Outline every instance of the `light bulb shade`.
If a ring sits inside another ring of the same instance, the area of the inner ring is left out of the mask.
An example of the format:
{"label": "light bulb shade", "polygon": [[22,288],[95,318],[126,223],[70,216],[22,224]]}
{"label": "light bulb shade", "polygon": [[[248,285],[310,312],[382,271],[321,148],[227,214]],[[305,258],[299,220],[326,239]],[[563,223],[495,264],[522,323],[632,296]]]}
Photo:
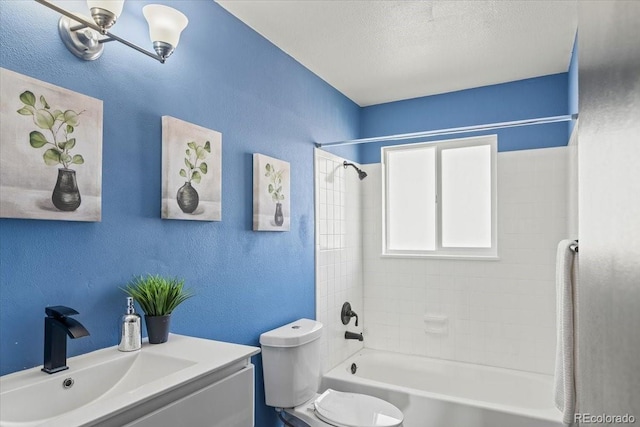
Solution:
{"label": "light bulb shade", "polygon": [[155,43],[159,42],[169,44],[174,48],[177,47],[181,33],[188,24],[188,19],[184,14],[177,10],[167,6],[151,4],[143,7],[143,13],[148,23],[150,36],[151,41]]}
{"label": "light bulb shade", "polygon": [[87,4],[90,9],[96,8],[105,10],[111,12],[117,19],[120,15],[122,11],[124,3],[124,0],[87,0]]}

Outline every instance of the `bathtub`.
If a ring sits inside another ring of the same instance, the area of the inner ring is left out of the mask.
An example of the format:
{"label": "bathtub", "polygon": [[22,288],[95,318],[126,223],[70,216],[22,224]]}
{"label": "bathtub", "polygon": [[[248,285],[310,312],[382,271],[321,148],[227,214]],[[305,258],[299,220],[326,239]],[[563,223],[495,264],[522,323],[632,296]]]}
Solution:
{"label": "bathtub", "polygon": [[[321,387],[372,395],[389,401],[402,410],[405,416],[404,427],[562,427],[561,414],[553,405],[553,376],[478,365],[367,349],[363,349],[323,376]],[[350,373],[353,362],[358,367],[355,374]]]}

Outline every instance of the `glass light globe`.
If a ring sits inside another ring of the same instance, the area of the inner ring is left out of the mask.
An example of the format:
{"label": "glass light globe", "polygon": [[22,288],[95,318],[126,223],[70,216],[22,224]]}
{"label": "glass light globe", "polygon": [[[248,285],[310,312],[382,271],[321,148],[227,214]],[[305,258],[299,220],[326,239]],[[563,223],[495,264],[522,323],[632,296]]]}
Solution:
{"label": "glass light globe", "polygon": [[123,8],[124,0],[87,0],[87,5],[91,11],[92,17],[99,26],[105,29],[109,28],[114,25],[121,13]]}
{"label": "glass light globe", "polygon": [[174,48],[177,47],[181,33],[188,24],[188,19],[184,14],[177,10],[167,6],[154,4],[152,5],[147,5],[143,7],[143,13],[148,23],[151,42],[160,42],[168,44]]}
{"label": "glass light globe", "polygon": [[117,17],[119,17],[121,13],[123,8],[124,0],[87,0],[88,8],[98,8],[106,10],[111,12]]}

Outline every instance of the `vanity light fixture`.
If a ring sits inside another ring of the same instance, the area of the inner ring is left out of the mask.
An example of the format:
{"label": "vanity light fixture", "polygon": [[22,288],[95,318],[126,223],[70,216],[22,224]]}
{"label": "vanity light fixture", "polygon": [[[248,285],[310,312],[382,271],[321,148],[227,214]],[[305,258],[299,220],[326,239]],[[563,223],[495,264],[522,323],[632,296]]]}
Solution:
{"label": "vanity light fixture", "polygon": [[60,19],[58,25],[59,34],[66,47],[76,56],[85,60],[96,60],[102,55],[105,42],[117,41],[144,54],[153,58],[162,63],[171,55],[178,44],[181,32],[186,28],[188,21],[187,17],[179,11],[168,6],[151,4],[143,7],[143,13],[149,25],[149,32],[155,53],[146,50],[109,32],[110,28],[114,26],[122,11],[124,0],[86,0],[91,14],[91,18],[70,12],[60,7],[48,0],[34,0],[39,3],[63,15]]}

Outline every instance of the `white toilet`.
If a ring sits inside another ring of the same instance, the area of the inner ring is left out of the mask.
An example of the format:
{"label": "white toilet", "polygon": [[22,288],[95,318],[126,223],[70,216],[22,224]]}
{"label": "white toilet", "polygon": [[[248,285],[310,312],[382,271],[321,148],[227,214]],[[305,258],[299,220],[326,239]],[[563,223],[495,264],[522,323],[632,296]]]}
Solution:
{"label": "white toilet", "polygon": [[[308,319],[302,319],[264,333],[259,337],[262,348],[263,370],[266,405],[282,409],[291,417],[312,427],[401,427],[404,416],[401,411],[390,403],[376,397],[354,393],[345,393],[329,389],[321,394],[317,394],[320,378],[320,337],[322,333],[322,323]],[[291,425],[299,425],[292,419]]]}

